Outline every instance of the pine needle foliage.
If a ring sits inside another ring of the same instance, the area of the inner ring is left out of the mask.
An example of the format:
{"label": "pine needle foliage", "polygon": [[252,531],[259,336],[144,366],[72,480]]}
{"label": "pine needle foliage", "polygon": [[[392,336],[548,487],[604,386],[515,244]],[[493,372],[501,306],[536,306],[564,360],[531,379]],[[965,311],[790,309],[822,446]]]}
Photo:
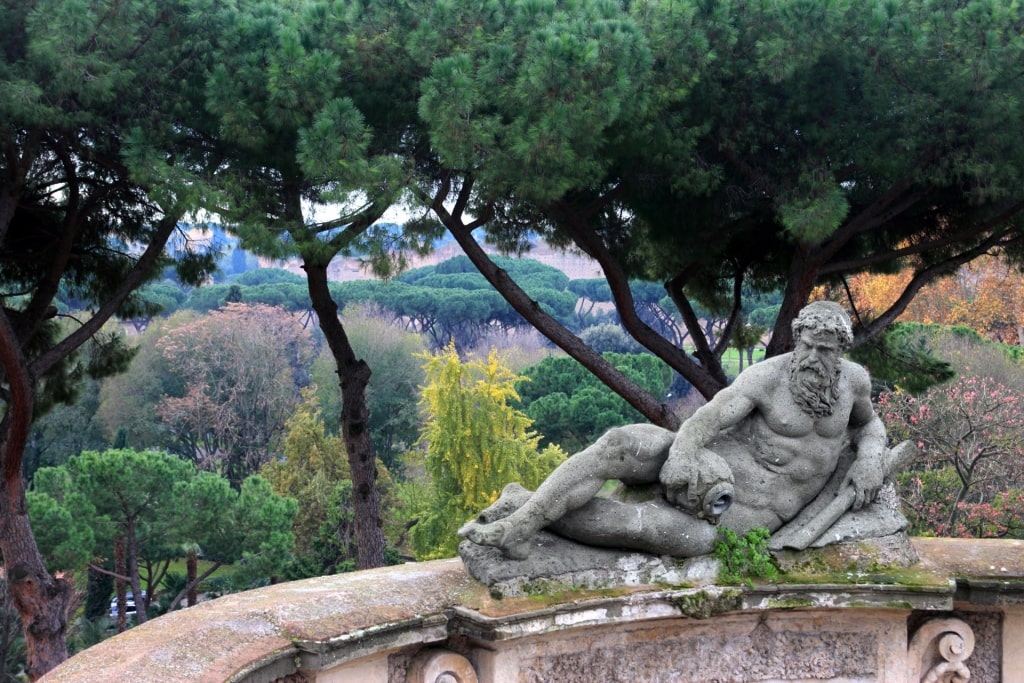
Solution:
{"label": "pine needle foliage", "polygon": [[495,501],[506,484],[517,481],[528,488],[535,488],[566,456],[557,446],[539,451],[540,436],[531,430],[532,419],[509,404],[519,399],[514,384],[521,379],[500,361],[497,352],[492,350],[485,361],[460,359],[454,345],[450,344],[436,354],[424,355],[427,380],[421,395],[421,405],[427,418],[420,439],[426,450],[425,467],[432,486],[431,502],[411,531],[412,546],[421,560],[455,555],[458,543],[457,530],[464,522]]}

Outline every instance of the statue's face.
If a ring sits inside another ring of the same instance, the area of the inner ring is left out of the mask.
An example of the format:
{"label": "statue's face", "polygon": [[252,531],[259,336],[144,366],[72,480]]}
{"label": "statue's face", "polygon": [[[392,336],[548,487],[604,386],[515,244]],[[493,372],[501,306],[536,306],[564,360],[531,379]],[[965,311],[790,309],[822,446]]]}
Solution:
{"label": "statue's face", "polygon": [[813,385],[826,386],[830,384],[837,373],[842,352],[841,344],[833,335],[825,334],[816,334],[810,330],[804,330],[797,341],[794,353],[796,369],[803,381]]}
{"label": "statue's face", "polygon": [[801,333],[792,357],[789,379],[790,385],[790,394],[798,406],[808,415],[817,418],[831,415],[839,393],[840,359],[844,348],[834,334],[817,334],[812,331],[805,330]]}

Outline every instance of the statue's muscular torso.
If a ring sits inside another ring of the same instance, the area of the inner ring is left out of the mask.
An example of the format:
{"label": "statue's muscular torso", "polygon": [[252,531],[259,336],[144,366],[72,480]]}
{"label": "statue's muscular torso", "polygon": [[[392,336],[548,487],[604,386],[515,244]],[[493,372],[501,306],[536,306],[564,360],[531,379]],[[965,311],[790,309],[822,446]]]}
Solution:
{"label": "statue's muscular torso", "polygon": [[724,435],[711,441],[706,446],[727,461],[733,472],[735,491],[734,505],[722,517],[722,523],[739,531],[762,525],[774,530],[793,517],[820,492],[835,469],[841,452],[848,442],[851,419],[857,400],[864,400],[867,377],[859,366],[841,361],[839,394],[830,416],[815,418],[802,411],[791,396],[788,377],[789,365],[788,356],[767,361],[751,368],[742,376],[744,381],[734,384],[727,400],[740,402],[739,410],[750,408],[743,403],[748,401],[753,404],[750,412]]}

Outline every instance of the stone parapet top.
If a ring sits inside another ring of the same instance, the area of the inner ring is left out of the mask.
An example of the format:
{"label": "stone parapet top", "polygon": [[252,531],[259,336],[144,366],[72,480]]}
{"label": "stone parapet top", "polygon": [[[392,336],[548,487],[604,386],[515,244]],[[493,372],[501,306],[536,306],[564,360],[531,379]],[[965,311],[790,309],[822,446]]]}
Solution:
{"label": "stone parapet top", "polygon": [[959,578],[989,579],[1002,579],[1010,581],[1021,581],[1024,577],[1024,540],[1010,539],[912,538],[912,542],[920,557],[922,569]]}
{"label": "stone parapet top", "polygon": [[268,680],[303,667],[318,670],[379,652],[441,642],[455,634],[487,640],[500,640],[590,625],[685,616],[701,618],[731,611],[806,608],[887,608],[949,610],[956,599],[983,604],[1024,604],[1024,542],[1008,540],[913,539],[921,562],[913,569],[929,580],[919,581],[898,572],[891,581],[879,581],[877,575],[852,577],[848,582],[790,583],[737,587],[705,586],[688,587],[634,586],[612,591],[574,591],[557,595],[495,599],[484,586],[468,576],[460,559],[426,562],[285,583],[223,597],[155,619],[78,654],[40,680],[50,683],[78,683],[98,681],[183,683]]}

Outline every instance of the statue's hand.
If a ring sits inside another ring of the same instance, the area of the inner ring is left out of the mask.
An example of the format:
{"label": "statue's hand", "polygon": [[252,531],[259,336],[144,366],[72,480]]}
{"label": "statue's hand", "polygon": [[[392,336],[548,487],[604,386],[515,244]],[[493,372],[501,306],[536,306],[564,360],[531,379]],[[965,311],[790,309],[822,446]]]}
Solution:
{"label": "statue's hand", "polygon": [[660,473],[660,479],[665,491],[666,499],[673,505],[696,516],[707,519],[713,523],[717,523],[718,517],[728,509],[733,499],[733,479],[731,469],[721,457],[707,449],[701,449],[694,454],[687,455],[679,451],[671,451]]}
{"label": "statue's hand", "polygon": [[699,472],[693,460],[688,458],[669,458],[661,469],[660,479],[664,487],[667,500],[673,505],[696,514],[699,509],[703,494],[696,485],[691,486],[692,481],[695,485],[700,479]]}
{"label": "statue's hand", "polygon": [[851,485],[856,493],[851,509],[858,510],[876,500],[883,483],[885,472],[879,458],[865,457],[859,454],[847,473],[842,486]]}

